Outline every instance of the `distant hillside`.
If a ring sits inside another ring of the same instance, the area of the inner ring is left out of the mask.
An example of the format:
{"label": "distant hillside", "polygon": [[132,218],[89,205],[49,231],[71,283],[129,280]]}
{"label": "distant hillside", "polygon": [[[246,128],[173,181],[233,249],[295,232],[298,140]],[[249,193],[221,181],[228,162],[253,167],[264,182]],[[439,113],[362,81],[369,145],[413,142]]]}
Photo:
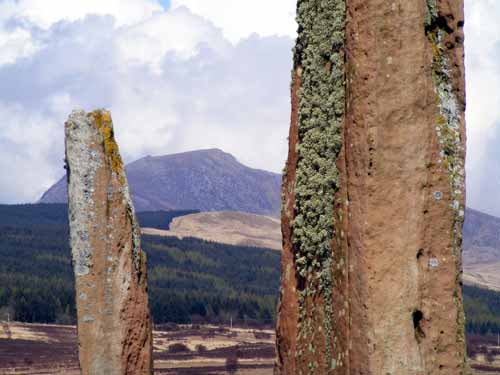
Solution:
{"label": "distant hillside", "polygon": [[495,217],[470,209],[467,212],[463,235],[464,263],[464,280],[467,284],[476,285],[487,288],[500,291],[500,218]]}
{"label": "distant hillside", "polygon": [[[126,170],[135,206],[137,211],[180,210],[221,211],[239,211],[264,215],[278,216],[280,209],[280,203],[281,175],[265,171],[250,168],[238,162],[233,156],[218,149],[210,149],[156,157],[145,157],[127,165]],[[41,196],[40,203],[67,203],[66,178],[62,179]]]}
{"label": "distant hillside", "polygon": [[[191,215],[177,217],[173,220],[170,231],[153,229],[145,229],[145,233],[152,235],[166,236],[193,237],[223,243],[254,246],[261,246],[281,250],[281,234],[279,220],[262,216],[233,212],[215,212],[211,213],[198,213]],[[464,280],[467,284],[500,291],[500,219],[468,208],[463,233],[463,242]]]}
{"label": "distant hillside", "polygon": [[[214,322],[230,318],[270,323],[274,318],[279,286],[280,253],[271,250],[211,243],[191,238],[182,240],[175,238],[143,236],[142,245],[147,254],[150,301],[151,309],[156,323],[171,322],[188,323],[192,320]],[[40,205],[0,206],[0,302],[0,321],[10,318],[19,321],[49,323],[71,323],[75,321],[74,278],[71,265],[71,253],[69,247],[67,216],[67,206],[60,204]],[[177,214],[167,212],[163,215],[154,213],[139,213],[139,219],[154,226],[168,228],[170,219]]]}
{"label": "distant hillside", "polygon": [[170,230],[162,230],[147,228],[143,227],[143,233],[150,235],[177,237],[181,238],[192,237],[200,238],[209,241],[242,246],[263,247],[281,251],[282,245],[280,223],[278,219],[266,216],[237,212],[229,212],[206,212],[177,217],[172,222],[170,226]]}

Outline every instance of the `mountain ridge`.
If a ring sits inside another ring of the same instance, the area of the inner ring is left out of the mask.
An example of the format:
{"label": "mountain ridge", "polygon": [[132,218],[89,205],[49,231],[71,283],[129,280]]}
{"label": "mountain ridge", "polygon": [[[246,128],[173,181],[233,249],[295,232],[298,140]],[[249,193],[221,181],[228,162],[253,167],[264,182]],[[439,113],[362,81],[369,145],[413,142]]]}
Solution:
{"label": "mountain ridge", "polygon": [[[206,149],[159,156],[147,156],[127,164],[126,169],[133,200],[137,211],[177,210],[224,211],[240,211],[256,214],[278,216],[280,208],[281,174],[248,167],[239,162],[234,156],[219,149]],[[63,177],[43,194],[38,203],[67,203],[66,179]]]}

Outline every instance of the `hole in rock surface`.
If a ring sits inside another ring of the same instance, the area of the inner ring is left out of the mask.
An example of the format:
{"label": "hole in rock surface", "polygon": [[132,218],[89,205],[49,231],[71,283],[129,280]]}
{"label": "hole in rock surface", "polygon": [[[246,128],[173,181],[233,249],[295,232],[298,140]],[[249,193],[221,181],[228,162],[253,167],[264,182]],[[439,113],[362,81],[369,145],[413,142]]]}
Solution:
{"label": "hole in rock surface", "polygon": [[421,338],[425,338],[425,334],[421,326],[421,323],[424,317],[423,311],[417,310],[413,312],[412,317],[414,327],[415,331],[415,336],[419,342]]}

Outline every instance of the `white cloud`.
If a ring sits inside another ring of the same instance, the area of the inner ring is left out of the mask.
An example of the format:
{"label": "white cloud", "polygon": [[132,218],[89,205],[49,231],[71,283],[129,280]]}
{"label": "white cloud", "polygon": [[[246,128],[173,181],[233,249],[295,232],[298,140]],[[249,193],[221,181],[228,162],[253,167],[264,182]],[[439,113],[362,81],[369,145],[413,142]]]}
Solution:
{"label": "white cloud", "polygon": [[168,53],[162,61],[162,73],[130,69],[127,74],[117,78],[116,94],[112,100],[111,108],[117,125],[117,135],[129,160],[148,154],[163,154],[201,148],[218,147],[232,153],[241,160],[255,167],[281,171],[286,153],[286,137],[288,132],[289,110],[289,83],[291,59],[291,40],[287,38],[264,38],[252,37],[230,48],[225,48],[223,54],[206,46],[189,59],[180,59]]}
{"label": "white cloud", "polygon": [[31,38],[31,34],[28,30],[18,27],[11,30],[7,30],[0,27],[0,66],[6,64],[13,64],[17,59],[30,56],[36,52],[39,47],[35,46]]}
{"label": "white cloud", "polygon": [[47,29],[59,21],[74,21],[82,19],[89,15],[112,15],[116,20],[118,25],[128,25],[136,23],[149,18],[155,12],[162,11],[162,7],[158,1],[154,0],[43,0],[4,0],[0,5],[0,12],[8,8],[10,17],[28,22],[42,28]]}
{"label": "white cloud", "polygon": [[0,104],[0,117],[3,123],[0,133],[0,145],[2,153],[0,160],[0,170],[2,174],[0,181],[0,200],[6,202],[32,202],[34,197],[38,197],[57,178],[61,176],[62,144],[50,141],[56,138],[59,130],[57,124],[50,119],[38,113],[33,113],[21,105],[8,105]]}
{"label": "white cloud", "polygon": [[[32,29],[41,29],[48,30],[58,22],[69,22],[81,20],[90,15],[106,15],[114,17],[116,27],[135,24],[150,18],[155,14],[164,10],[157,0],[32,0],[0,0],[0,65],[15,63],[16,59],[29,57],[43,47],[42,40],[33,40]],[[9,23],[18,25],[13,27],[8,25]]]}
{"label": "white cloud", "polygon": [[186,6],[194,12],[210,20],[217,26],[222,28],[226,37],[232,42],[236,42],[256,32],[259,36],[270,36],[274,35],[295,37],[297,27],[294,20],[296,9],[296,0],[258,0],[246,1],[224,0],[171,0],[172,7]]}
{"label": "white cloud", "polygon": [[126,64],[149,65],[154,71],[159,72],[161,61],[165,54],[171,53],[180,58],[185,59],[194,56],[200,46],[205,45],[221,53],[229,46],[218,29],[214,28],[212,24],[194,15],[185,7],[181,7],[169,12],[157,13],[148,19],[128,28],[123,28],[123,32],[118,35],[118,43],[123,60]]}
{"label": "white cloud", "polygon": [[123,154],[128,162],[149,154],[157,155],[202,148],[223,148],[251,166],[280,171],[284,163],[289,116],[289,86],[292,40],[288,38],[253,36],[233,45],[227,41],[221,31],[210,22],[181,7],[162,13],[153,13],[150,17],[135,24],[118,26],[113,17],[92,15],[73,21],[61,21],[44,30],[36,28],[30,29],[32,41],[43,46],[29,57],[0,67],[0,117],[7,126],[0,126],[0,150],[7,154],[0,163],[4,177],[0,187],[0,202],[35,201],[47,186],[62,175],[63,143],[63,122],[75,106],[89,110],[102,107],[111,109],[115,124],[116,134]]}

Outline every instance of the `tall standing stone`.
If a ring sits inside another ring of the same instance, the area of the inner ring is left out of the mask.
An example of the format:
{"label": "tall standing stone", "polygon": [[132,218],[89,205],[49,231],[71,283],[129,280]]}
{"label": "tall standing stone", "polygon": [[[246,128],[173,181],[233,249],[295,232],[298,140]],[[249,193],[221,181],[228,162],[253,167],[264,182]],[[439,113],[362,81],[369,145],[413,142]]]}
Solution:
{"label": "tall standing stone", "polygon": [[463,26],[463,0],[298,0],[299,33],[295,48],[292,93],[292,110],[288,160],[283,183],[282,231],[283,235],[282,285],[277,330],[277,353],[276,374],[451,375],[467,374],[461,282],[461,233],[464,213],[465,105]]}
{"label": "tall standing stone", "polygon": [[74,111],[65,124],[67,172],[68,181],[70,234],[76,285],[78,324],[79,354],[81,370],[84,375],[152,374],[152,328],[148,303],[147,286],[146,259],[140,243],[140,231],[131,199],[122,161],[114,137],[111,116],[107,111],[100,110],[90,113]]}

